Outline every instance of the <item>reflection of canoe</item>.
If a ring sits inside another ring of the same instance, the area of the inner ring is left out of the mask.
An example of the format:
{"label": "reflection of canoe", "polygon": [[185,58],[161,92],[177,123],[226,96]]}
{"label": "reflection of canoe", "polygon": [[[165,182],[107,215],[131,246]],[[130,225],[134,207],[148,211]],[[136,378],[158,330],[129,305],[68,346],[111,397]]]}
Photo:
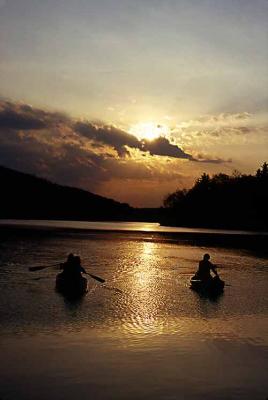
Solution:
{"label": "reflection of canoe", "polygon": [[217,276],[213,278],[206,282],[203,281],[195,278],[195,277],[192,278],[190,282],[191,283],[190,288],[198,292],[206,294],[216,295],[222,293],[224,289],[225,284],[226,283],[219,278]]}
{"label": "reflection of canoe", "polygon": [[83,277],[82,276],[74,279],[70,279],[70,278],[65,276],[63,275],[65,274],[61,273],[57,275],[56,280],[56,290],[63,294],[64,295],[70,297],[77,297],[81,296],[87,292],[87,279]]}

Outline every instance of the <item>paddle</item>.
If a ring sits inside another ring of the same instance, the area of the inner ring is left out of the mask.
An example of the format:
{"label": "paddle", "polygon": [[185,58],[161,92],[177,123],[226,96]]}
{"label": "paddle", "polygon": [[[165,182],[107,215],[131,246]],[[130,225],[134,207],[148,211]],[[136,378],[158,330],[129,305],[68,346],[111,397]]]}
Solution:
{"label": "paddle", "polygon": [[87,272],[84,272],[85,274],[90,276],[92,278],[102,283],[106,282],[105,281],[105,280],[95,275],[91,274]]}
{"label": "paddle", "polygon": [[58,263],[56,264],[45,266],[41,266],[29,267],[29,271],[37,271],[42,270],[47,268],[56,267],[54,266],[58,266],[62,263]]}
{"label": "paddle", "polygon": [[[55,264],[47,266],[41,266],[29,267],[29,271],[34,272],[32,271],[37,271],[53,267],[58,266],[62,263],[59,263]],[[87,272],[83,272],[88,275],[92,278],[100,282],[100,283],[104,283],[105,281],[104,279],[92,274],[91,274]]]}

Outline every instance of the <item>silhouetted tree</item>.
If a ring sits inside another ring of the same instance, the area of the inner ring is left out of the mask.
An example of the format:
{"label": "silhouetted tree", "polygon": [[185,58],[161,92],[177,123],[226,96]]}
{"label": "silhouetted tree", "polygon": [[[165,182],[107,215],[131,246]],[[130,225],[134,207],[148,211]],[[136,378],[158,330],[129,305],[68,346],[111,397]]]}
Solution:
{"label": "silhouetted tree", "polygon": [[260,229],[268,229],[267,205],[268,203],[268,164],[265,162],[257,172],[255,176],[236,173],[231,176],[221,173],[211,176],[204,173],[196,181],[192,188],[188,190],[178,190],[174,193],[168,195],[164,202],[164,207],[168,208],[168,214],[169,224],[178,225],[235,228]]}
{"label": "silhouetted tree", "polygon": [[267,178],[268,176],[268,166],[267,162],[264,162],[262,166],[257,170],[256,175],[257,178]]}
{"label": "silhouetted tree", "polygon": [[185,189],[181,189],[183,190],[178,190],[175,192],[166,196],[164,200],[164,207],[167,208],[175,208],[179,206],[184,200],[188,191]]}

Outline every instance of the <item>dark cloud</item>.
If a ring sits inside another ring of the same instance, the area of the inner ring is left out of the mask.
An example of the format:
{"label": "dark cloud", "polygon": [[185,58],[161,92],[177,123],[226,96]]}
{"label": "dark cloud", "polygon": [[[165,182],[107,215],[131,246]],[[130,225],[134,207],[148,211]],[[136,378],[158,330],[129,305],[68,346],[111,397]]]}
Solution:
{"label": "dark cloud", "polygon": [[26,115],[20,114],[13,110],[2,110],[4,111],[0,111],[0,129],[3,128],[18,130],[38,130],[43,129],[46,127],[45,123],[41,120],[30,115]]}
{"label": "dark cloud", "polygon": [[25,130],[40,130],[52,127],[64,123],[69,123],[69,119],[63,114],[57,113],[47,112],[43,110],[37,109],[25,104],[17,104],[5,101],[0,101],[0,129]]}
{"label": "dark cloud", "polygon": [[166,137],[160,137],[150,141],[145,139],[140,140],[135,136],[113,126],[109,125],[103,125],[99,122],[82,122],[75,121],[60,113],[54,113],[34,108],[25,104],[18,104],[2,101],[0,104],[0,130],[26,131],[38,131],[54,129],[60,126],[63,130],[70,131],[83,138],[87,138],[95,148],[101,147],[103,145],[107,146],[115,150],[120,158],[129,155],[129,149],[137,149],[144,152],[149,152],[151,156],[161,156],[198,161],[191,155],[186,153],[179,147],[175,144],[172,144]]}
{"label": "dark cloud", "polygon": [[135,148],[145,152],[149,152],[152,156],[156,155],[177,158],[188,159],[194,161],[194,159],[191,155],[186,153],[176,145],[170,143],[168,139],[163,137],[160,137],[150,141],[145,139],[139,140],[133,135],[112,126],[97,126],[87,122],[79,122],[74,125],[75,131],[91,140],[97,141],[112,147],[117,152],[119,156],[124,156],[129,153],[127,148]]}
{"label": "dark cloud", "polygon": [[[135,148],[145,151],[149,151],[150,143],[141,142],[134,136],[112,126],[98,126],[92,123],[76,122],[65,116],[36,109],[24,104],[15,104],[2,101],[0,105],[0,164],[23,171],[43,176],[54,181],[76,186],[85,187],[90,190],[96,190],[101,182],[109,181],[112,177],[118,179],[154,179],[157,175],[157,179],[162,179],[168,175],[170,179],[179,173],[169,174],[130,158],[125,158],[128,148]],[[121,157],[117,159],[113,157],[107,151],[101,152],[102,144],[115,149]],[[156,144],[155,148],[156,154],[160,155],[163,151]],[[85,143],[84,138],[90,139],[90,148]]]}
{"label": "dark cloud", "polygon": [[164,137],[159,137],[151,141],[147,140],[143,140],[142,148],[144,151],[148,151],[152,155],[166,156],[176,158],[188,159],[189,160],[196,161],[191,155],[186,153],[182,150],[176,145],[172,144]]}
{"label": "dark cloud", "polygon": [[98,193],[101,186],[113,179],[124,182],[133,180],[166,182],[172,180],[181,179],[181,174],[176,171],[170,171],[160,170],[158,165],[146,165],[146,163],[129,158],[124,158],[118,159],[109,157],[105,154],[97,154],[76,144],[63,142],[60,148],[56,148],[53,141],[49,143],[39,141],[37,135],[27,135],[22,138],[19,132],[11,131],[6,136],[0,134],[0,164],[12,168],[44,177],[52,181],[71,186],[80,187]]}
{"label": "dark cloud", "polygon": [[116,128],[112,126],[98,126],[91,123],[82,122],[74,123],[74,130],[78,133],[86,137],[91,140],[96,141],[109,146],[116,150],[119,156],[123,156],[129,153],[128,152],[126,146],[133,148],[141,148],[141,143],[135,136]]}
{"label": "dark cloud", "polygon": [[104,157],[82,148],[78,146],[63,142],[60,148],[55,148],[53,142],[42,142],[38,140],[38,136],[25,136],[21,138],[19,132],[9,132],[4,138],[0,133],[0,164],[12,168],[44,177],[58,183],[85,188],[92,191],[97,190],[98,186],[101,181],[109,179],[109,175],[103,165]]}
{"label": "dark cloud", "polygon": [[[58,183],[79,187],[95,192],[105,194],[105,190],[111,191],[115,181],[120,189],[122,184],[125,191],[130,190],[132,184],[136,185],[138,191],[138,184],[153,188],[167,187],[168,182],[179,182],[185,178],[176,168],[166,167],[166,161],[171,159],[174,164],[177,159],[186,159],[190,161],[199,161],[199,156],[195,157],[185,152],[166,138],[160,137],[154,140],[140,140],[133,135],[112,126],[103,125],[99,122],[79,122],[59,113],[54,113],[34,108],[28,105],[11,103],[0,100],[0,164],[12,168],[41,176]],[[131,156],[131,149],[137,149],[144,158]],[[200,156],[200,161],[218,163],[222,160],[208,160]],[[148,157],[148,153],[153,156],[166,157],[156,162],[153,157]],[[136,193],[133,187],[131,193]],[[114,156],[115,151],[119,157]]]}

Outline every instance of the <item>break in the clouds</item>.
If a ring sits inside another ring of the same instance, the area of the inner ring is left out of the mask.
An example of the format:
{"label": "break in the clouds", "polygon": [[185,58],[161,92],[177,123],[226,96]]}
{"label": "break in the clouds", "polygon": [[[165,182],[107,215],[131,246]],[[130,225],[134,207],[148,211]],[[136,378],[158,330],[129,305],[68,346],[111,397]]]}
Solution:
{"label": "break in the clouds", "polygon": [[77,122],[74,127],[75,131],[91,140],[110,146],[115,149],[119,156],[124,156],[129,153],[128,148],[135,148],[145,152],[149,152],[151,156],[156,155],[177,158],[188,159],[194,161],[193,157],[185,152],[176,145],[170,143],[168,139],[163,137],[160,137],[153,140],[139,139],[133,135],[112,126],[97,126],[87,122]]}

